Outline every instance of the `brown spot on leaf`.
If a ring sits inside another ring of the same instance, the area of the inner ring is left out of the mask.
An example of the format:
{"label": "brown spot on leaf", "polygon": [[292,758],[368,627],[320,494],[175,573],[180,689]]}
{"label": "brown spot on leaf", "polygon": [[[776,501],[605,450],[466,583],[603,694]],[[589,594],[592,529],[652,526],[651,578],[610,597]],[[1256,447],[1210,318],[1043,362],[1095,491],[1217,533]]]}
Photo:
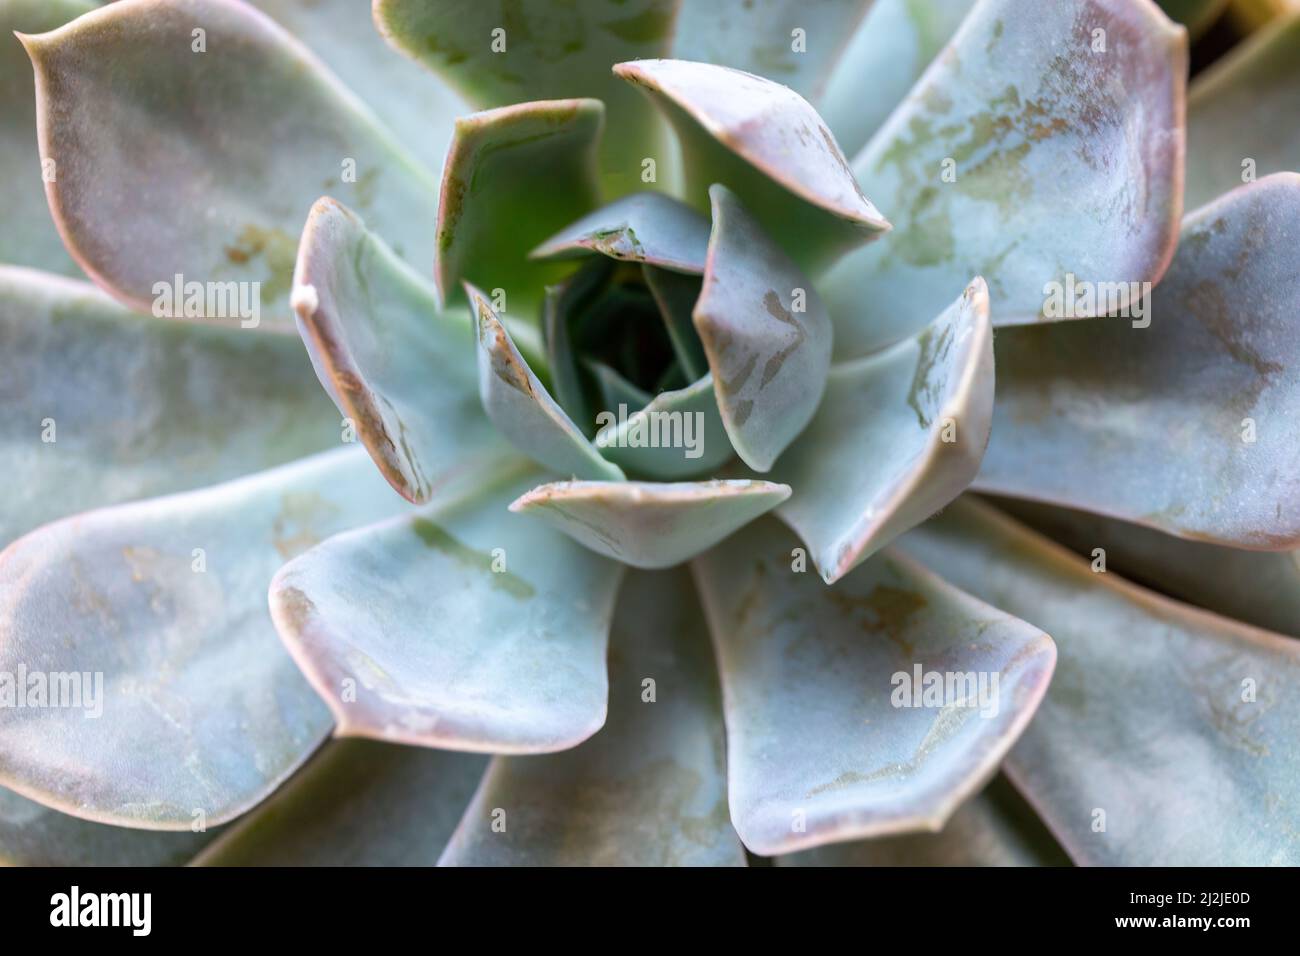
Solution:
{"label": "brown spot on leaf", "polygon": [[920,593],[879,583],[867,596],[862,597],[837,589],[831,589],[826,592],[830,600],[847,615],[862,614],[866,616],[861,625],[863,630],[873,633],[879,632],[896,645],[908,659],[915,657],[915,648],[903,635],[913,615],[927,606],[927,600]]}

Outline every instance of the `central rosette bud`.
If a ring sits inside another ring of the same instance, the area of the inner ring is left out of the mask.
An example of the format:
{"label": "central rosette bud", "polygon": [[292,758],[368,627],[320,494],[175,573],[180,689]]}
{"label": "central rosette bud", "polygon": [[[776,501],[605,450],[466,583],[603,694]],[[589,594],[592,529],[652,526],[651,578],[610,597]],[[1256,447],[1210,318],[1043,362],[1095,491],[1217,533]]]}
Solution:
{"label": "central rosette bud", "polygon": [[590,438],[606,423],[605,414],[619,412],[620,407],[640,410],[660,393],[684,388],[704,372],[702,345],[690,324],[675,326],[670,302],[665,300],[665,286],[672,286],[671,298],[680,291],[693,301],[701,285],[699,278],[680,276],[657,280],[654,288],[643,266],[597,258],[581,267],[567,282],[547,289],[542,326],[548,357],[553,357],[552,369],[566,364],[571,375],[557,376],[556,400]]}
{"label": "central rosette bud", "polygon": [[[690,312],[703,284],[699,277],[662,270],[645,263],[596,256],[565,281],[546,290],[541,326],[555,400],[604,455],[632,476],[686,475],[707,469],[731,456],[718,416],[705,414],[712,391],[703,346],[692,324]],[[600,233],[592,239],[622,256],[643,257],[645,253],[630,227]],[[712,429],[717,448],[706,460],[706,444]]]}
{"label": "central rosette bud", "polygon": [[703,295],[711,222],[683,203],[655,192],[626,196],[575,221],[532,250],[529,258],[561,278],[546,286],[538,308],[538,334],[531,344],[520,338],[517,365],[510,357],[519,323],[508,320],[499,327],[510,334],[483,336],[484,321],[494,328],[502,317],[479,315],[481,342],[489,341],[496,381],[515,382],[527,393],[527,376],[534,376],[544,389],[541,407],[551,406],[599,455],[599,463],[583,452],[587,466],[602,477],[659,480],[708,476],[736,456],[718,407],[705,341],[696,325],[696,309]]}

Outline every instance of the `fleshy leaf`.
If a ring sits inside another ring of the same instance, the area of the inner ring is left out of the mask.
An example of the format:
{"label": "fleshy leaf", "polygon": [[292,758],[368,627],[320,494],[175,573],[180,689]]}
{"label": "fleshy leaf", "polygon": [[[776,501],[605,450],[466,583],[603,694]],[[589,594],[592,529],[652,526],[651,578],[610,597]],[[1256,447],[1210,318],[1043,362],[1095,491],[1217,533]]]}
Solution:
{"label": "fleshy leaf", "polygon": [[777,457],[810,421],[824,392],[832,345],[830,320],[816,290],[794,263],[766,235],[758,222],[726,187],[717,184],[709,190],[713,205],[713,226],[704,285],[692,316],[712,372],[718,407],[733,447],[746,464],[760,472],[769,470]]}
{"label": "fleshy leaf", "polygon": [[978,795],[971,798],[955,811],[938,834],[913,834],[825,846],[776,859],[779,866],[950,866],[973,867],[1006,866],[1070,866],[1070,860],[1036,816],[1032,809],[1003,776],[999,775]]}
{"label": "fleshy leaf", "polygon": [[1003,755],[1024,729],[1046,689],[1056,659],[1052,641],[1038,629],[966,595],[914,563],[889,551],[876,556],[831,588],[791,563],[796,541],[777,521],[763,520],[743,530],[694,564],[718,659],[724,693],[731,817],[746,847],[759,854],[787,853],[828,843],[921,830],[938,831],[956,808],[991,777]]}
{"label": "fleshy leaf", "polygon": [[695,381],[708,372],[708,365],[702,344],[694,327],[692,314],[702,288],[702,282],[693,277],[645,265],[643,269],[643,276],[662,317],[679,366],[688,379]]}
{"label": "fleshy leaf", "polygon": [[[330,730],[330,716],[278,642],[262,589],[284,560],[351,524],[376,520],[402,506],[358,449],[343,449],[212,488],[94,511],[44,526],[0,552],[0,673],[28,675],[28,706],[0,706],[0,783],[59,811],[94,821],[150,829],[189,829],[199,814],[208,826],[227,821],[262,800],[295,770]],[[49,697],[59,687],[63,706],[37,706],[30,694],[31,676],[40,674]]]}
{"label": "fleshy leaf", "polygon": [[714,0],[683,0],[671,54],[678,60],[699,61],[733,68],[775,80],[815,103],[846,47],[873,0],[841,0],[829,3],[809,3],[804,0],[766,0],[744,4]]}
{"label": "fleshy leaf", "polygon": [[958,300],[921,333],[881,353],[833,367],[817,415],[776,466],[772,477],[794,488],[793,496],[776,511],[808,543],[813,561],[827,583],[832,583],[902,532],[924,520],[962,492],[975,477],[989,436],[994,394],[994,362],[987,289],[977,277]]}
{"label": "fleshy leaf", "polygon": [[1145,527],[1097,515],[1016,499],[997,499],[995,505],[1057,542],[1065,545],[1093,561],[1103,557],[1105,570],[1114,571],[1133,581],[1239,621],[1300,638],[1300,551],[1263,552],[1243,550],[1181,539]]}
{"label": "fleshy leaf", "polygon": [[315,380],[299,343],[286,337],[269,337],[131,314],[90,284],[21,268],[0,266],[0,349],[6,365],[0,379],[0,457],[4,461],[6,491],[0,501],[0,547],[43,523],[94,507],[200,487],[278,465],[339,442],[340,422]]}
{"label": "fleshy leaf", "polygon": [[1042,500],[1122,518],[1185,537],[1250,549],[1275,550],[1300,548],[1300,449],[1293,426],[1300,417],[1300,249],[1294,238],[1300,214],[1300,175],[1286,172],[1245,186],[1187,217],[1178,254],[1141,319],[1116,318],[1003,330],[995,347],[999,377],[992,438],[975,488],[993,493]]}
{"label": "fleshy leaf", "polygon": [[469,360],[474,348],[471,324],[464,312],[438,314],[433,288],[406,265],[349,210],[328,197],[314,204],[300,242],[292,302],[300,332],[320,381],[394,490],[412,502],[423,502],[432,494],[434,480],[471,454],[489,455],[505,449],[479,407],[475,375]]}
{"label": "fleshy leaf", "polygon": [[508,516],[505,505],[536,478],[535,472],[521,482],[517,465],[488,490],[443,496],[419,512],[331,539],[284,566],[271,585],[271,609],[281,636],[313,686],[334,713],[339,736],[361,736],[429,747],[493,753],[540,753],[572,747],[601,728],[606,710],[605,654],[609,623],[621,569],[543,526]]}
{"label": "fleshy leaf", "polygon": [[530,259],[569,259],[588,254],[601,254],[617,260],[640,262],[677,272],[699,275],[704,272],[710,229],[709,222],[692,208],[662,193],[642,192],[622,197],[566,226],[531,252]]}
{"label": "fleshy leaf", "polygon": [[598,100],[574,99],[522,103],[478,113],[457,120],[443,176],[436,229],[438,249],[434,280],[444,303],[453,296],[462,280],[506,294],[503,312],[521,316],[533,314],[545,287],[572,271],[559,264],[527,260],[527,253],[556,231],[599,205],[596,153],[605,109]]}
{"label": "fleshy leaf", "polygon": [[[49,31],[95,8],[95,4],[84,0],[3,0],[0,4],[0,89],[6,91],[0,103],[0,209],[4,209],[4,228],[0,232],[0,263],[41,268],[77,278],[82,272],[68,254],[51,219],[44,188],[42,163],[37,143],[34,84],[31,63],[14,32],[35,33]],[[51,171],[57,176],[57,164]]]}
{"label": "fleshy leaf", "polygon": [[732,458],[734,453],[717,409],[711,377],[707,375],[684,389],[661,392],[642,408],[633,407],[625,418],[612,411],[615,421],[597,433],[595,443],[605,457],[629,471],[668,480],[713,472]]}
{"label": "fleshy leaf", "polygon": [[436,186],[427,170],[402,150],[362,104],[300,44],[265,15],[241,2],[137,0],[109,4],[54,32],[23,38],[35,67],[41,156],[56,162],[57,178],[47,189],[51,210],[69,251],[93,279],[121,301],[135,308],[188,316],[191,310],[211,321],[285,331],[291,329],[288,299],[298,233],[307,212],[323,188],[356,208],[419,270],[432,263]]}
{"label": "fleshy leaf", "polygon": [[85,821],[50,809],[0,787],[0,866],[174,866],[184,864],[207,842],[217,835],[215,828],[203,833],[149,833]]}
{"label": "fleshy leaf", "polygon": [[341,740],[328,742],[299,773],[254,811],[233,825],[193,861],[196,866],[432,866],[437,860],[484,772],[486,760],[479,756],[396,746],[368,740]]}
{"label": "fleshy leaf", "polygon": [[1294,119],[1300,112],[1300,9],[1251,35],[1195,79],[1188,94],[1188,136],[1185,204],[1191,210],[1242,184],[1246,172],[1256,179],[1275,172],[1300,170],[1300,126]]}
{"label": "fleshy leaf", "polygon": [[[718,691],[698,602],[685,571],[660,573],[630,572],[620,592],[611,635],[609,719],[595,737],[564,753],[528,758],[496,758],[440,861],[440,865],[596,865],[745,865],[744,854],[728,821],[724,785],[725,763]],[[493,825],[505,811],[505,831]],[[647,703],[647,678],[653,694]]]}
{"label": "fleshy leaf", "polygon": [[879,235],[890,227],[859,187],[839,146],[811,105],[794,91],[758,76],[720,66],[676,60],[643,60],[617,65],[615,73],[646,91],[672,124],[681,146],[688,199],[702,211],[709,210],[711,184],[722,183],[737,193],[767,231],[804,268],[820,265]]}
{"label": "fleshy leaf", "polygon": [[[1172,25],[1149,0],[987,0],[972,11],[940,58],[854,160],[852,169],[869,194],[889,197],[896,227],[887,240],[847,256],[828,275],[823,291],[836,324],[836,356],[859,356],[913,333],[945,306],[950,290],[979,274],[989,283],[994,325],[1038,323],[1048,311],[1047,283],[1113,283],[1119,307],[1135,298],[1132,284],[1159,281],[1174,250],[1181,208],[1186,53],[1186,31]],[[1071,303],[1068,318],[1102,314]],[[1105,52],[1093,50],[1104,38]]]}
{"label": "fleshy leaf", "polygon": [[1300,721],[1300,701],[1292,690],[1300,679],[1300,642],[1189,607],[1132,585],[1111,572],[1094,573],[1086,562],[987,507],[963,498],[940,517],[903,537],[900,546],[960,586],[1012,613],[1027,615],[1051,631],[1060,653],[1056,676],[1037,715],[1007,759],[1004,769],[1080,865],[1169,866],[1295,865],[1300,859],[1300,807],[1296,799],[1300,757],[1294,744]]}
{"label": "fleshy leaf", "polygon": [[736,479],[673,483],[568,481],[540,485],[511,504],[510,510],[538,516],[594,551],[635,567],[654,569],[669,567],[692,558],[789,497],[790,487],[762,481]]}
{"label": "fleshy leaf", "polygon": [[847,155],[853,156],[877,130],[943,48],[972,7],[975,0],[875,0],[831,73],[823,96],[817,102],[818,109]]}
{"label": "fleshy leaf", "polygon": [[592,479],[620,481],[625,477],[617,466],[604,459],[565,412],[551,397],[514,345],[509,334],[482,292],[466,284],[477,331],[479,391],[483,407],[496,428],[518,449],[554,471]]}
{"label": "fleshy leaf", "polygon": [[[397,56],[376,30],[370,5],[362,0],[249,0],[312,50],[383,122],[429,171],[436,173],[441,169],[455,118],[472,111],[447,84],[404,57]],[[418,263],[421,272],[427,272],[427,263]]]}
{"label": "fleshy leaf", "polygon": [[375,0],[374,15],[378,28],[392,46],[436,72],[478,108],[499,107],[528,100],[593,97],[606,103],[609,129],[602,143],[602,179],[606,193],[613,197],[642,187],[642,159],[664,155],[662,128],[652,109],[609,72],[612,65],[622,60],[666,55],[673,31],[675,0],[488,0]]}

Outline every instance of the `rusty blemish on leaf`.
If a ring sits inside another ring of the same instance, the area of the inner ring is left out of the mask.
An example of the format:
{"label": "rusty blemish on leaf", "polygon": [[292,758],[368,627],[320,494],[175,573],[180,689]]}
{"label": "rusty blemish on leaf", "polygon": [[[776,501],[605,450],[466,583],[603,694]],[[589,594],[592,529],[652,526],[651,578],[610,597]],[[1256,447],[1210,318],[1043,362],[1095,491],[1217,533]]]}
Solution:
{"label": "rusty blemish on leaf", "polygon": [[919,426],[924,430],[930,426],[946,380],[932,381],[932,375],[936,367],[946,361],[954,339],[954,325],[949,323],[943,326],[936,337],[934,326],[929,327],[917,337],[919,352],[907,400],[908,404],[916,414]]}
{"label": "rusty blemish on leaf", "polygon": [[266,228],[253,224],[248,224],[241,231],[234,245],[226,246],[224,250],[228,261],[237,265],[246,265],[261,256],[269,274],[262,282],[261,293],[265,301],[274,301],[287,292],[290,286],[297,255],[297,239],[277,228]]}
{"label": "rusty blemish on leaf", "polygon": [[906,658],[910,659],[915,656],[915,647],[903,636],[914,614],[926,607],[928,603],[924,596],[916,592],[884,584],[878,584],[864,597],[833,588],[826,591],[829,600],[847,615],[866,614],[860,627],[870,633],[880,633],[897,646]]}
{"label": "rusty blemish on leaf", "polygon": [[1231,307],[1219,284],[1207,278],[1195,284],[1191,289],[1186,299],[1188,309],[1202,326],[1222,345],[1233,359],[1248,366],[1259,376],[1263,378],[1283,371],[1283,365],[1265,359],[1256,349],[1248,336],[1248,329],[1244,328],[1242,310]]}
{"label": "rusty blemish on leaf", "polygon": [[325,526],[339,514],[339,507],[327,501],[315,492],[291,491],[282,494],[280,511],[274,519],[272,529],[272,543],[281,557],[288,560],[320,542],[326,533]]}
{"label": "rusty blemish on leaf", "polygon": [[479,321],[478,326],[480,344],[487,352],[493,375],[504,384],[533,400],[537,400],[529,372],[514,348],[504,327],[485,301],[480,300],[476,303]]}
{"label": "rusty blemish on leaf", "polygon": [[927,756],[952,737],[977,712],[974,708],[950,705],[944,707],[938,712],[925,737],[909,760],[889,763],[869,772],[846,771],[833,781],[810,789],[805,795],[806,800],[819,794],[836,791],[858,783],[870,783],[879,780],[902,779],[915,774]]}
{"label": "rusty blemish on leaf", "polygon": [[586,244],[593,250],[616,258],[643,261],[647,258],[645,250],[633,229],[628,224],[616,227],[595,231],[587,237]]}
{"label": "rusty blemish on leaf", "polygon": [[316,608],[312,600],[300,589],[293,587],[285,587],[276,592],[276,603],[282,614],[286,617],[291,628],[296,632],[300,633],[306,630],[310,622],[316,615]]}
{"label": "rusty blemish on leaf", "polygon": [[[393,438],[380,406],[380,400],[388,407],[396,421],[402,437],[402,451],[409,454],[410,448],[405,439],[405,426],[392,408],[391,403],[374,393],[359,374],[338,364],[346,350],[335,337],[333,329],[325,322],[313,323],[322,350],[329,360],[331,367],[331,380],[349,414],[356,421],[358,433],[388,480],[402,492],[410,490],[410,481],[400,466],[398,444]],[[408,459],[418,478],[419,466],[408,454]]]}
{"label": "rusty blemish on leaf", "polygon": [[[953,231],[956,214],[953,204],[956,197],[995,204],[1006,218],[1023,211],[1038,182],[1025,167],[1037,144],[1056,137],[1072,137],[1069,145],[1087,165],[1112,178],[1125,157],[1137,156],[1145,174],[1154,146],[1136,145],[1124,119],[1146,76],[1132,76],[1134,56],[1119,59],[1119,73],[1108,58],[1089,55],[1093,29],[1104,23],[1115,49],[1138,49],[1145,41],[1126,20],[1090,3],[1081,9],[1070,24],[1070,40],[1044,65],[1038,85],[1022,90],[1010,85],[986,99],[985,108],[952,121],[952,104],[943,84],[956,84],[957,63],[953,46],[940,61],[953,75],[935,77],[907,106],[912,112],[905,129],[876,159],[877,172],[893,164],[899,177],[898,192],[909,212],[899,220],[884,259],[924,268],[961,258],[964,272],[982,274],[996,282],[984,250],[960,248]],[[1157,192],[1137,184],[1108,198],[1098,196],[1099,214],[1119,230],[1136,231],[1146,219]],[[928,164],[933,155],[952,157],[961,173],[949,189],[933,190]],[[990,28],[985,56],[1001,41],[1005,25],[999,20]],[[1008,254],[1014,245],[1004,247],[1002,255]]]}
{"label": "rusty blemish on leaf", "polygon": [[463,178],[450,170],[442,188],[440,207],[440,226],[438,231],[437,242],[439,253],[444,254],[450,250],[456,237],[456,229],[463,212],[467,189]]}

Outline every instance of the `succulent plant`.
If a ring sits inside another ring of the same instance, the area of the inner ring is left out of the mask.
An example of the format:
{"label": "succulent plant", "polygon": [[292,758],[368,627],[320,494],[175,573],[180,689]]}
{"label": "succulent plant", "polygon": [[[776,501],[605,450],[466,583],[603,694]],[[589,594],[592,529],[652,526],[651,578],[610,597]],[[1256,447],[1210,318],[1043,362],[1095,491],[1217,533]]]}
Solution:
{"label": "succulent plant", "polygon": [[[0,862],[84,863],[684,864],[1300,863],[1300,441],[1300,149],[1300,13],[1274,19],[1189,82],[1188,33],[1150,0],[373,0],[118,0],[0,0],[3,145],[0,329],[7,485],[0,525]],[[1182,2],[1165,9],[1202,33],[1226,4]]]}

